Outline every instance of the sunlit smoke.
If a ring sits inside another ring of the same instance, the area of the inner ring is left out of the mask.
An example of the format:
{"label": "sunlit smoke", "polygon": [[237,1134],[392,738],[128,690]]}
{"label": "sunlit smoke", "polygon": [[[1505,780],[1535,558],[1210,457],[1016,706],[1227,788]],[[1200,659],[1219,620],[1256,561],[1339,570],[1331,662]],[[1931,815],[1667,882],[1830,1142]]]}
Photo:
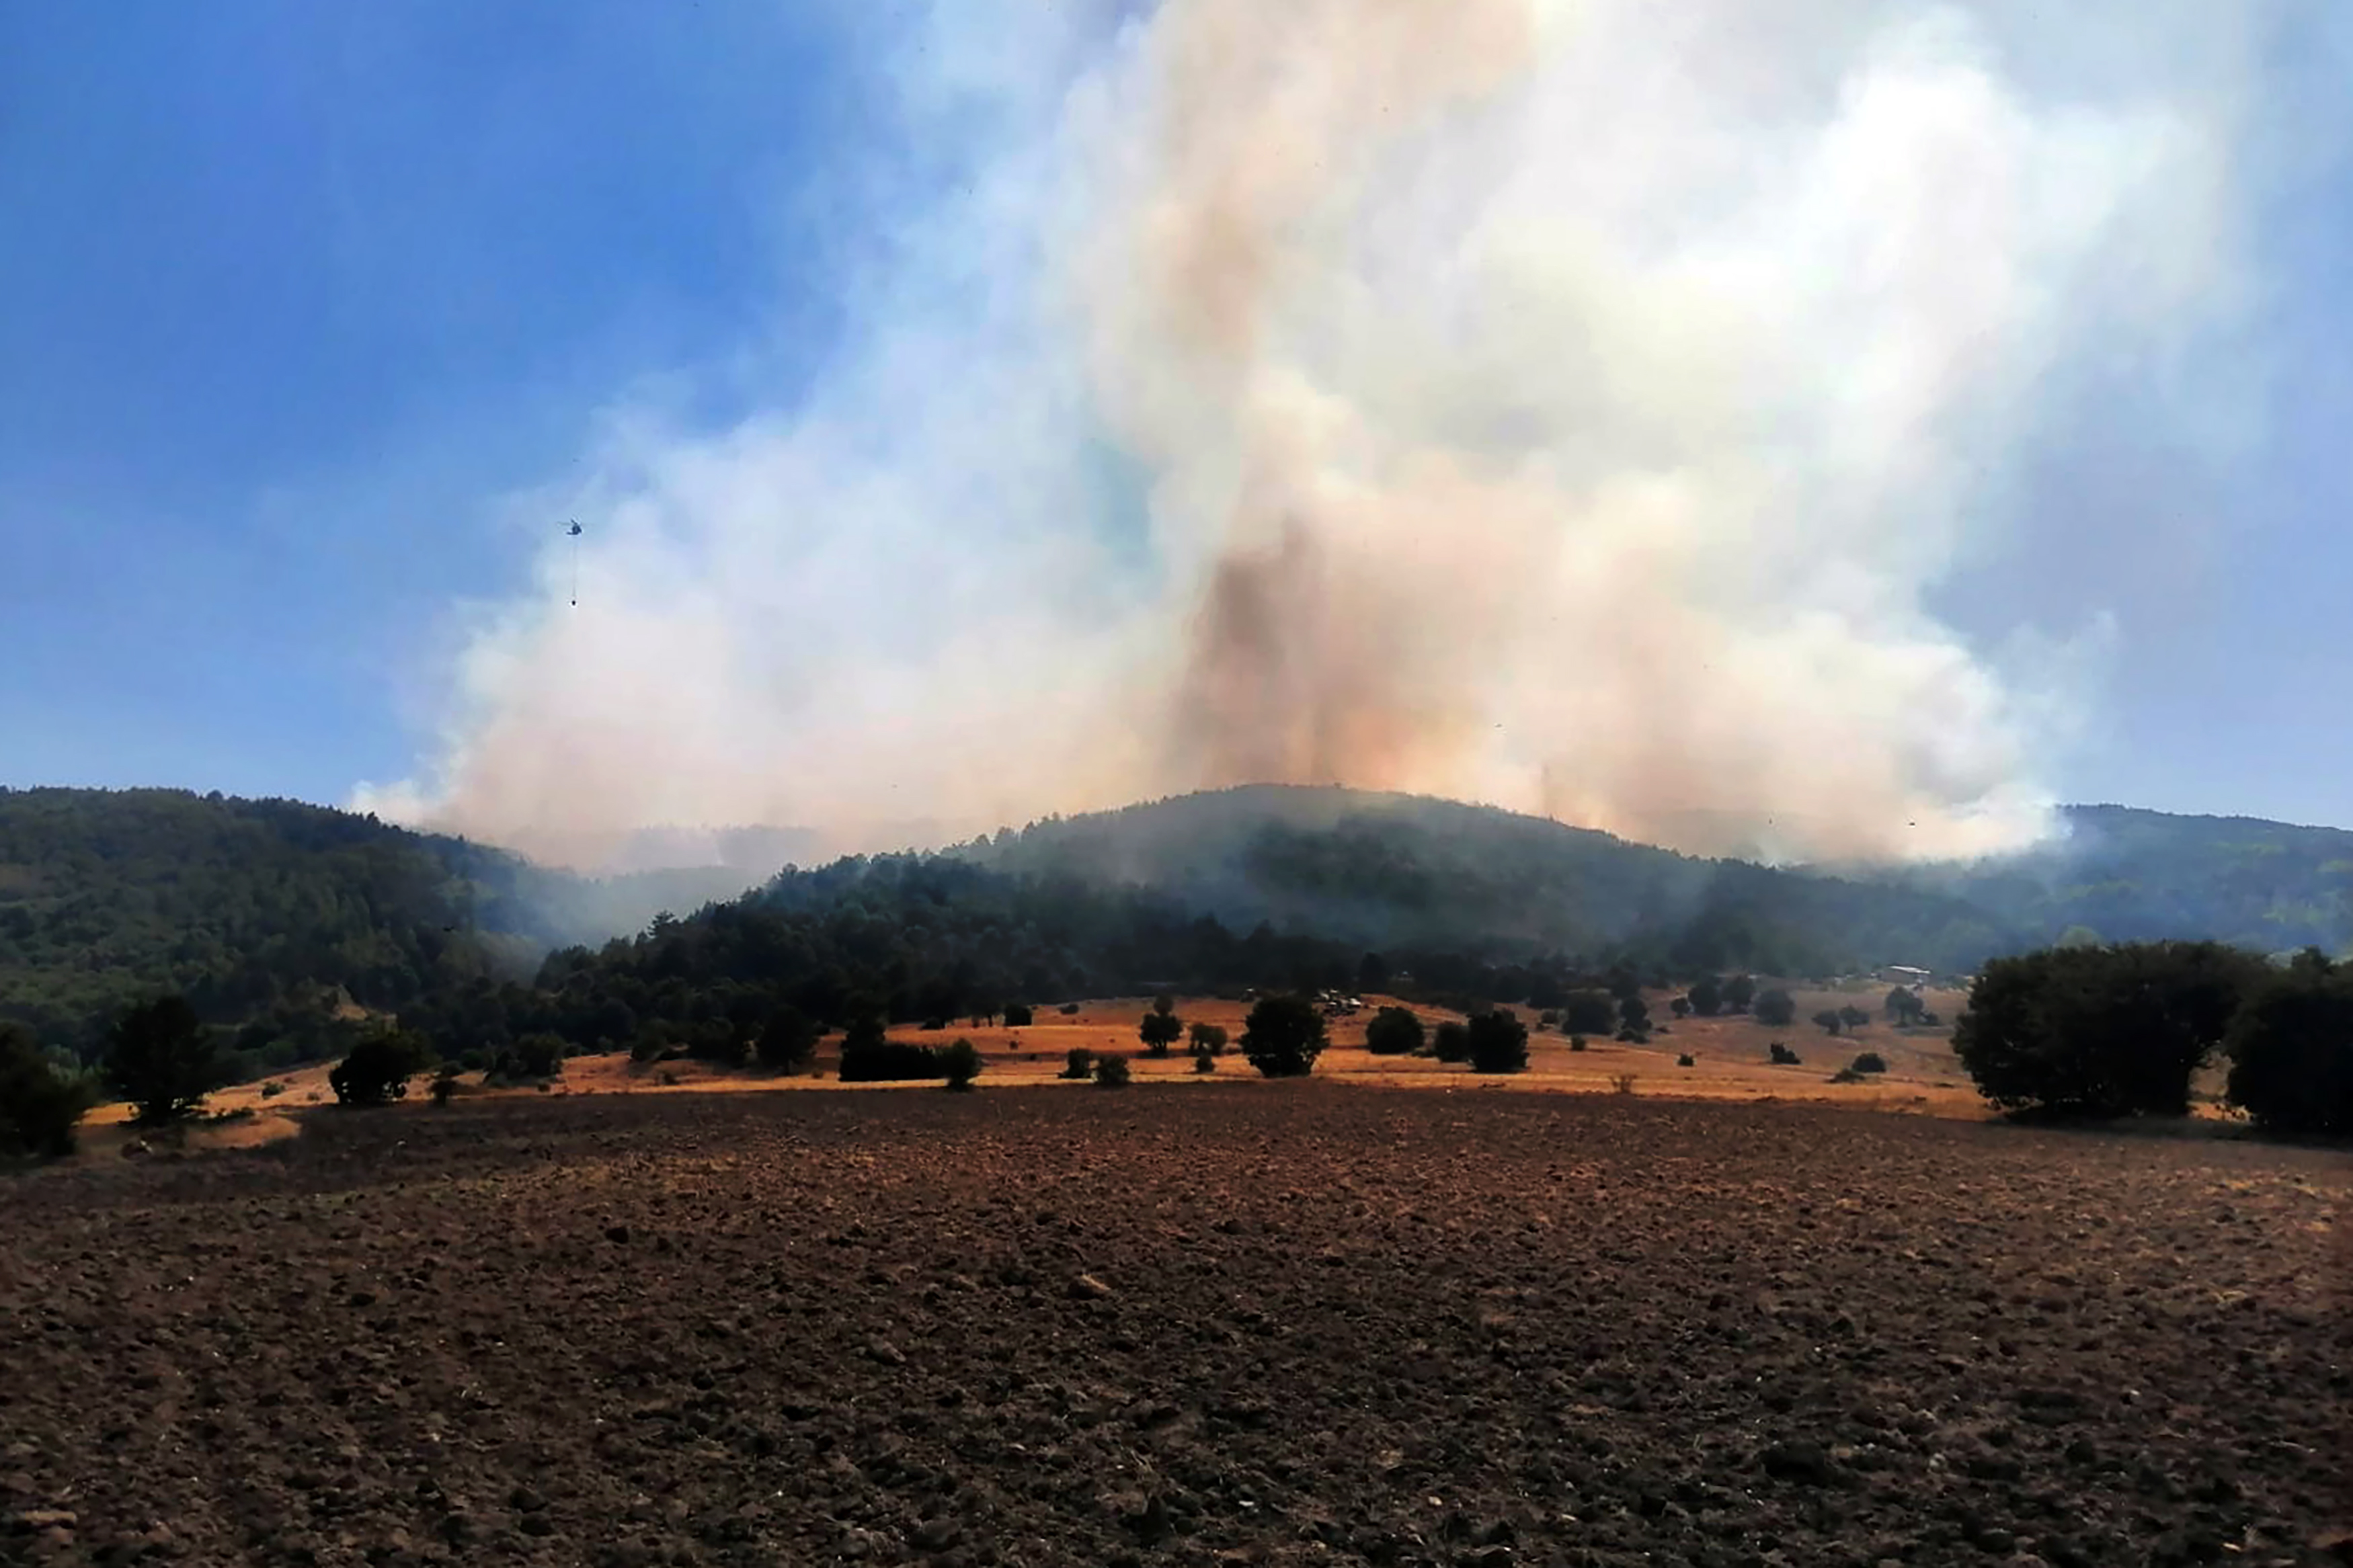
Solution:
{"label": "sunlit smoke", "polygon": [[2079,368],[2137,362],[2170,375],[2240,307],[2246,268],[2246,118],[2266,9],[2196,4],[1918,5],[1371,0],[1171,0],[1136,20],[941,8],[905,53],[911,135],[954,106],[974,164],[948,193],[873,192],[891,260],[854,289],[862,324],[849,353],[768,412],[715,432],[620,415],[589,454],[593,480],[542,500],[586,521],[579,607],[564,603],[569,557],[551,548],[536,591],[484,615],[462,651],[440,748],[419,780],[360,794],[375,809],[580,861],[654,824],[790,823],[847,846],[943,838],[1043,814],[1240,781],[1347,784],[1478,798],[1687,848],[1860,858],[1976,853],[2031,841],[2048,820],[2039,765],[2082,692],[1996,661],[1937,617],[1929,595],[1969,553],[2067,522],[2020,499],[2019,454],[2084,418]]}

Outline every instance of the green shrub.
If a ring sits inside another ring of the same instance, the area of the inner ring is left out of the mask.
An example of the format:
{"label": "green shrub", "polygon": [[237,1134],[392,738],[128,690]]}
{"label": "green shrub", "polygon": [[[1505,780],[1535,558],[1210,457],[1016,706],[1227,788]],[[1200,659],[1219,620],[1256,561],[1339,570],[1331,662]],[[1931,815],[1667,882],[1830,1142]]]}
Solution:
{"label": "green shrub", "polygon": [[1298,994],[1263,997],[1253,1005],[1240,1043],[1241,1052],[1264,1077],[1308,1076],[1327,1042],[1327,1026],[1322,1012],[1311,999]]}
{"label": "green shrub", "polygon": [[1132,1070],[1128,1060],[1125,1057],[1113,1054],[1108,1054],[1095,1059],[1093,1066],[1093,1081],[1100,1088],[1120,1088],[1127,1086],[1131,1082]]}
{"label": "green shrub", "polygon": [[1366,1047],[1371,1054],[1385,1056],[1409,1056],[1421,1049],[1426,1040],[1425,1027],[1420,1018],[1409,1009],[1402,1006],[1388,1005],[1380,1008],[1367,1025],[1366,1034]]}
{"label": "green shrub", "polygon": [[172,994],[131,1007],[111,1030],[105,1071],[111,1087],[134,1106],[139,1122],[156,1123],[185,1116],[196,1109],[206,1095],[225,1080],[212,1038],[185,999]]}
{"label": "green shrub", "polygon": [[814,1058],[818,1036],[817,1026],[798,1008],[787,1004],[774,1008],[765,1018],[754,1046],[760,1065],[774,1070],[790,1072],[805,1068]]}
{"label": "green shrub", "polygon": [[862,1037],[844,1044],[840,1058],[839,1080],[846,1082],[917,1081],[944,1079],[948,1075],[940,1053],[918,1043]]}
{"label": "green shrub", "polygon": [[2332,963],[2316,952],[2299,957],[2287,971],[2261,984],[2240,1015],[2232,1032],[2228,1099],[2267,1131],[2336,1138],[2353,1137],[2353,963]]}
{"label": "green shrub", "polygon": [[1524,1023],[1507,1009],[1498,1009],[1473,1016],[1469,1022],[1468,1062],[1474,1073],[1505,1074],[1525,1071],[1528,1062],[1528,1032]]}
{"label": "green shrub", "polygon": [[980,1054],[969,1039],[961,1037],[936,1053],[940,1068],[945,1079],[945,1088],[955,1091],[967,1091],[972,1089],[984,1064]]}
{"label": "green shrub", "polygon": [[379,1106],[406,1097],[409,1078],[431,1066],[435,1055],[420,1036],[395,1029],[375,1033],[358,1043],[329,1076],[329,1084],[339,1104],[348,1107]]}
{"label": "green shrub", "polygon": [[76,1148],[78,1124],[93,1100],[86,1084],[62,1073],[39,1048],[30,1034],[12,1024],[0,1023],[0,1157],[47,1159],[69,1156]]}
{"label": "green shrub", "polygon": [[2186,1115],[2191,1079],[2229,1032],[2242,1001],[2257,991],[2267,973],[2259,958],[2217,942],[2169,942],[2053,949],[1991,961],[1977,978],[1954,1037],[1954,1049],[1985,1099],[2009,1111],[2056,1118],[2105,1118],[2137,1114]]}

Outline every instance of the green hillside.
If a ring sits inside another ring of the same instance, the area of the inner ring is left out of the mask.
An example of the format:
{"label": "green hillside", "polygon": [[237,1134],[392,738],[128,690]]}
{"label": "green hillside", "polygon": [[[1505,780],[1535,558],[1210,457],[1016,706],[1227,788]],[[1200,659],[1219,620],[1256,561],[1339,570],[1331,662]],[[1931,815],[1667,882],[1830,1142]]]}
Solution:
{"label": "green hillside", "polygon": [[338,1011],[399,1009],[436,991],[486,978],[529,976],[549,948],[635,928],[665,903],[689,909],[726,889],[675,876],[585,881],[463,840],[407,832],[368,817],[290,801],[251,801],[165,790],[0,789],[0,1016],[28,1025],[44,1042],[88,1052],[111,1016],[134,998],[170,990],[185,994],[209,1021],[246,1028],[250,1047],[282,1042],[281,1055],[312,1055]]}
{"label": "green hillside", "polygon": [[2014,931],[1987,910],[1936,889],[1691,858],[1544,819],[1443,800],[1317,787],[1247,786],[1039,824],[955,851],[976,863],[1012,872],[1148,886],[1245,929],[1262,921],[1383,949],[1432,946],[1514,958],[1548,951],[1599,961],[1619,957],[1689,971],[1745,967],[1778,973],[1819,973],[1893,962],[1962,970],[2013,944]]}

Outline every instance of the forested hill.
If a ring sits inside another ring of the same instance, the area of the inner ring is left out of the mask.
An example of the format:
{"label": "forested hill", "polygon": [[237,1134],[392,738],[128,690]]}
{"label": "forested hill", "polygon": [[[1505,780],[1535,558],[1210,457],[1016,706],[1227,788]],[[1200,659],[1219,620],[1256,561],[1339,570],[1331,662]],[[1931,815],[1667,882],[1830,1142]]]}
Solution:
{"label": "forested hill", "polygon": [[1966,973],[1990,956],[2093,935],[2107,941],[2216,938],[2264,952],[2353,947],[2353,833],[2238,818],[2186,817],[2107,805],[2066,808],[2063,834],[2029,853],[1975,864],[1836,875],[1689,858],[1544,819],[1441,800],[1318,787],[1246,786],[1039,823],[956,852],[998,869],[1151,886],[1245,928],[1261,920],[1384,947],[1425,944],[1490,951],[1551,950],[1588,955],[1617,950],[1692,969],[1744,966],[1776,973],[1810,973],[1893,963]]}
{"label": "forested hill", "polygon": [[341,1009],[399,1009],[430,992],[480,977],[531,974],[550,948],[638,928],[659,907],[688,909],[733,890],[691,874],[588,882],[464,840],[407,832],[368,817],[289,801],[253,801],[163,790],[105,791],[47,788],[0,791],[0,1016],[29,1025],[45,1042],[87,1050],[111,1015],[133,999],[168,990],[185,994],[208,1020],[290,1037],[296,1051]]}
{"label": "forested hill", "polygon": [[2210,938],[2274,954],[2316,946],[2334,955],[2353,951],[2353,832],[2330,827],[2294,826],[2254,818],[2179,816],[2109,805],[2065,807],[2063,836],[2028,854],[1962,868],[1910,872],[1908,881],[1965,900],[2042,943],[2068,934],[2110,942]]}
{"label": "forested hill", "polygon": [[1318,787],[1245,786],[1038,824],[955,851],[973,861],[1008,871],[1150,886],[1244,930],[1262,921],[1383,949],[1432,947],[1521,957],[1545,951],[1697,971],[1738,967],[1785,974],[1828,973],[1862,965],[1902,963],[1958,972],[2018,944],[2020,933],[1979,907],[1932,888],[1825,876],[1693,858],[1544,819],[1438,799]]}

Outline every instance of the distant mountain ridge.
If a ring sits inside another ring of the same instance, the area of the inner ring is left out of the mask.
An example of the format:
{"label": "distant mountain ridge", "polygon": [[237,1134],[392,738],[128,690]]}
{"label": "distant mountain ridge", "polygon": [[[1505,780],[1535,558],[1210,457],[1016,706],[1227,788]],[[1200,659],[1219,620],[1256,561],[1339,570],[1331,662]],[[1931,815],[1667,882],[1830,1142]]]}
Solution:
{"label": "distant mountain ridge", "polygon": [[1661,943],[1694,967],[1744,964],[1789,973],[1900,962],[1965,973],[1994,954],[2045,944],[2083,930],[2110,941],[2211,936],[2270,952],[2353,944],[2353,832],[2236,818],[2184,817],[2113,805],[2065,807],[2066,836],[2024,854],[1976,864],[1836,871],[1693,858],[1538,817],[1430,798],[1314,786],[1245,786],[1036,824],[953,852],[1002,870],[1150,885],[1244,927],[1262,921],[1385,945],[1469,940],[1493,950],[1527,945],[1589,954]]}

